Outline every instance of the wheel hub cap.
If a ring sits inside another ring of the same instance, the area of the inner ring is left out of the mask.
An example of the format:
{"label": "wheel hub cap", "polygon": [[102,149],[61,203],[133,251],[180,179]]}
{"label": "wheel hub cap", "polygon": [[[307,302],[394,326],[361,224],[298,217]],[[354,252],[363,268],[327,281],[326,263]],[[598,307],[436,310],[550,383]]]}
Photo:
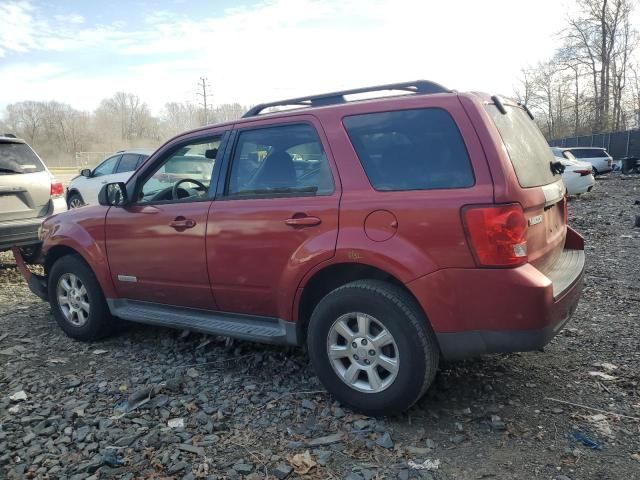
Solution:
{"label": "wheel hub cap", "polygon": [[363,393],[375,393],[383,391],[391,385],[395,379],[399,370],[399,354],[397,345],[393,337],[381,321],[367,314],[356,312],[340,316],[330,328],[327,340],[327,351],[332,367],[340,379],[350,387]]}
{"label": "wheel hub cap", "polygon": [[74,326],[79,327],[83,326],[88,320],[90,309],[89,297],[86,288],[80,279],[75,274],[69,273],[64,273],[58,280],[56,291],[57,298],[61,313],[67,322]]}

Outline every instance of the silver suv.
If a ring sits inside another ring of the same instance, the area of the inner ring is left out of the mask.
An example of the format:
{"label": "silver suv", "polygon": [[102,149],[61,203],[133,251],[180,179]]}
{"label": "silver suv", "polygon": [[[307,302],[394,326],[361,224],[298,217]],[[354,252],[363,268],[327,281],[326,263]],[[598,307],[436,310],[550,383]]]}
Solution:
{"label": "silver suv", "polygon": [[58,213],[67,209],[62,183],[57,183],[40,158],[24,140],[16,138],[13,134],[0,134],[0,252],[15,246],[26,246],[38,243],[38,229],[43,219],[53,214]]}

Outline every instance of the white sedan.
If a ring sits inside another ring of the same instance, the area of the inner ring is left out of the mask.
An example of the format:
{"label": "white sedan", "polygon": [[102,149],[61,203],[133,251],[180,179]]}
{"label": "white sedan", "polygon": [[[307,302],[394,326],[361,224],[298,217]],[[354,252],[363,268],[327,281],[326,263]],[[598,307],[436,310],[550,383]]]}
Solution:
{"label": "white sedan", "polygon": [[567,190],[569,196],[579,195],[585,193],[590,192],[595,184],[595,179],[593,173],[592,165],[590,163],[564,157],[556,156],[556,159],[564,165],[565,169],[562,175],[562,178]]}
{"label": "white sedan", "polygon": [[89,169],[83,169],[78,176],[72,179],[67,189],[66,199],[69,209],[76,208],[88,204],[97,204],[98,195],[103,185],[107,183],[116,182],[126,182],[137,168],[149,157],[152,152],[151,150],[126,150],[120,151],[108,157],[96,167],[93,170]]}

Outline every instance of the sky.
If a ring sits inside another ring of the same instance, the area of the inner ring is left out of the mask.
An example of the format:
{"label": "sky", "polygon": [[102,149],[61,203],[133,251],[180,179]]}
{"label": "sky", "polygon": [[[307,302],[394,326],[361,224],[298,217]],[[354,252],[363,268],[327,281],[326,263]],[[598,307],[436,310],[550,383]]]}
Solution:
{"label": "sky", "polygon": [[303,95],[398,81],[430,79],[452,89],[483,91],[511,95],[522,68],[552,56],[573,1],[567,0],[290,0],[234,1],[160,0],[156,1],[0,0],[0,111],[9,103],[25,100],[57,100],[83,110],[92,110],[104,99],[119,91],[135,93],[148,103],[153,113],[159,113],[166,101],[197,102],[198,78],[207,76],[212,96],[208,102],[215,104],[237,102],[246,105]]}

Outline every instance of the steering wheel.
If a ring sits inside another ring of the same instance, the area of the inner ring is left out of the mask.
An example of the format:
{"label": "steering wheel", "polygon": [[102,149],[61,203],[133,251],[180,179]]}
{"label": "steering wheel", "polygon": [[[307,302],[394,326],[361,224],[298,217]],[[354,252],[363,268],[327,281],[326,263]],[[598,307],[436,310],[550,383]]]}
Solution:
{"label": "steering wheel", "polygon": [[182,179],[177,182],[173,185],[172,192],[172,198],[173,200],[177,200],[179,199],[178,192],[178,187],[183,183],[191,183],[195,184],[199,187],[201,187],[206,192],[207,188],[204,184],[199,181],[192,179],[187,179],[189,178],[185,179]]}

